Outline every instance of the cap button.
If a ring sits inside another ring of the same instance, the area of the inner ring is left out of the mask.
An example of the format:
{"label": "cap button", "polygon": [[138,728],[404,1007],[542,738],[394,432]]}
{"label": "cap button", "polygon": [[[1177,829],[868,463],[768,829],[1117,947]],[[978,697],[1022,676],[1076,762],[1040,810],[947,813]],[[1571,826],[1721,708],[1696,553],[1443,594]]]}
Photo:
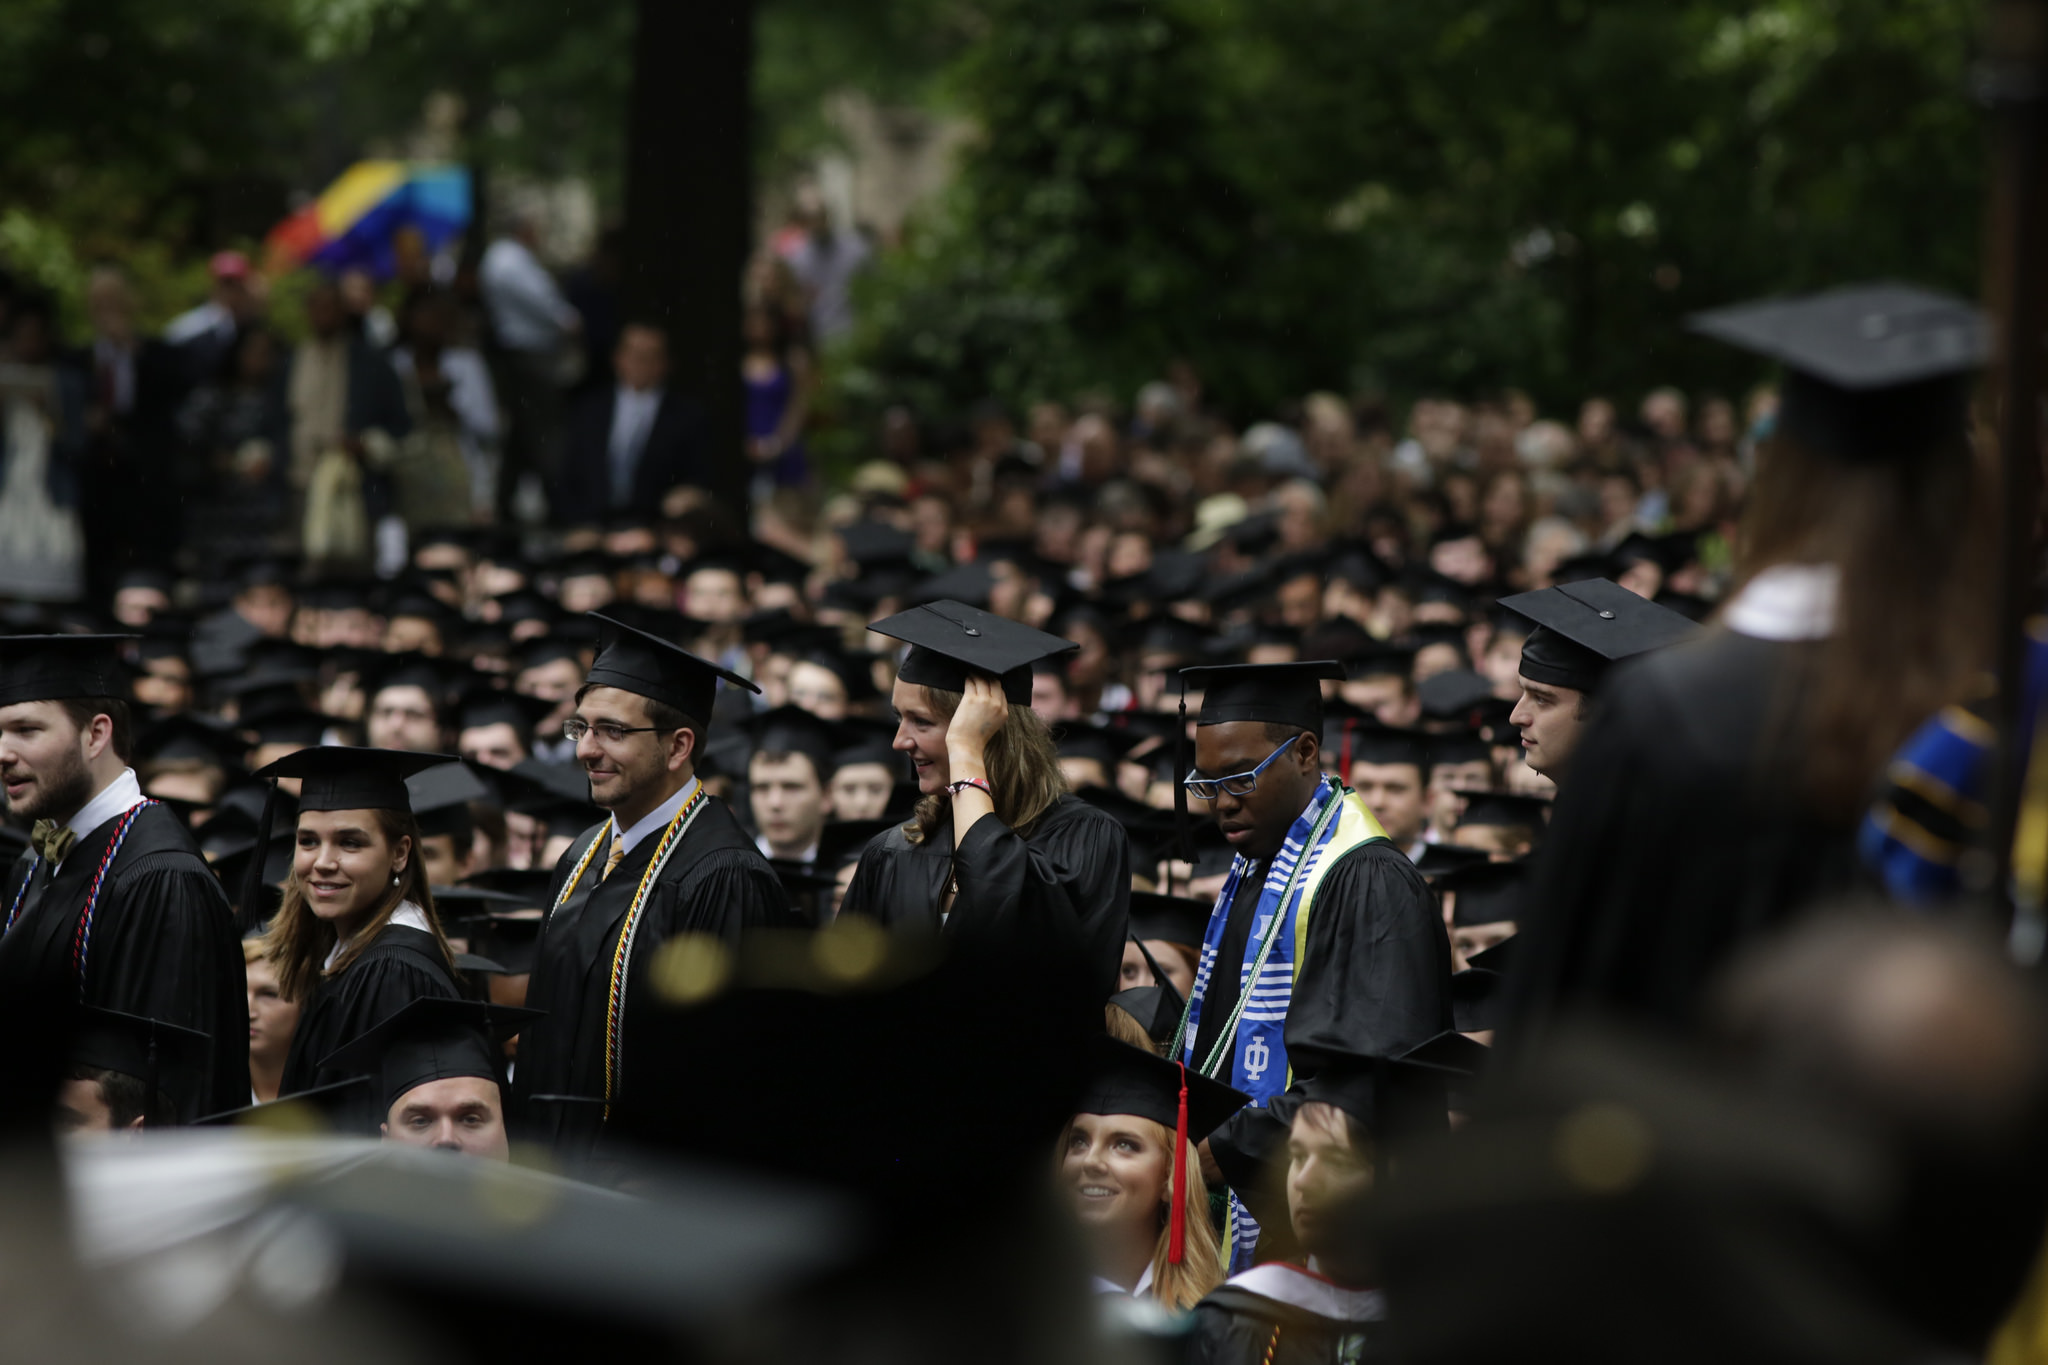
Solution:
{"label": "cap button", "polygon": [[1597,613],[1600,619],[1606,620],[1610,620],[1614,619],[1614,613],[1610,610],[1602,610]]}
{"label": "cap button", "polygon": [[969,636],[977,637],[981,635],[981,631],[977,628],[969,626],[964,628],[964,633]]}

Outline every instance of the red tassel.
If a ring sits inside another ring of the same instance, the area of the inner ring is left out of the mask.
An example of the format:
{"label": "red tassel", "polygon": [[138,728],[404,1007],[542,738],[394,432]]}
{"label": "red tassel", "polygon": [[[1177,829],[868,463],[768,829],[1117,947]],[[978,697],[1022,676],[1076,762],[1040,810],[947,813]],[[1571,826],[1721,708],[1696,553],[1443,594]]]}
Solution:
{"label": "red tassel", "polygon": [[1168,1263],[1177,1266],[1183,1262],[1185,1231],[1185,1191],[1181,1188],[1185,1171],[1188,1129],[1188,1092],[1185,1063],[1178,1063],[1181,1076],[1176,1123],[1172,1169],[1169,1180],[1170,1213]]}
{"label": "red tassel", "polygon": [[1351,764],[1351,750],[1352,734],[1355,722],[1348,718],[1342,723],[1339,769],[1337,775],[1337,782],[1340,787],[1348,786]]}

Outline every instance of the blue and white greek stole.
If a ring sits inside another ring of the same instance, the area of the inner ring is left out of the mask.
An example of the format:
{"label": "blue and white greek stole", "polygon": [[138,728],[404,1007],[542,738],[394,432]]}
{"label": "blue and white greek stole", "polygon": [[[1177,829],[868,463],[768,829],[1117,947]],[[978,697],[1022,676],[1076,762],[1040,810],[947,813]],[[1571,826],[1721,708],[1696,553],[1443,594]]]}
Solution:
{"label": "blue and white greek stole", "polygon": [[[1302,939],[1300,919],[1323,872],[1338,856],[1365,838],[1385,836],[1365,808],[1326,775],[1306,808],[1290,826],[1284,845],[1267,870],[1239,971],[1239,1011],[1235,1029],[1219,1040],[1213,1056],[1198,1058],[1194,1053],[1203,1007],[1241,880],[1256,864],[1238,854],[1212,908],[1177,1050],[1183,1063],[1250,1095],[1255,1106],[1262,1106],[1288,1088],[1290,1075],[1283,1033]],[[1249,1267],[1260,1229],[1233,1191],[1230,1198],[1229,1263],[1232,1273]]]}

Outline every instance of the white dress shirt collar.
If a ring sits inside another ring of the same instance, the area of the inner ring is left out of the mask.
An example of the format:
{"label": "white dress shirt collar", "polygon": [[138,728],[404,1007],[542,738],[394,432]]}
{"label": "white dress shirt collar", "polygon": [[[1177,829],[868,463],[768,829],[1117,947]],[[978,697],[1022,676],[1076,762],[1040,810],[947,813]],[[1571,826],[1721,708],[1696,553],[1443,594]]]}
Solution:
{"label": "white dress shirt collar", "polygon": [[1839,565],[1823,563],[1773,565],[1757,573],[1726,606],[1722,619],[1729,629],[1752,638],[1784,642],[1817,640],[1829,637],[1835,629],[1841,574]]}
{"label": "white dress shirt collar", "polygon": [[65,824],[78,840],[83,840],[108,821],[124,814],[145,799],[134,769],[124,767],[121,773],[74,814]]}
{"label": "white dress shirt collar", "polygon": [[766,835],[758,835],[756,841],[757,847],[764,857],[804,863],[816,863],[818,855],[819,841],[813,841],[808,848],[793,856],[778,853],[772,848]]}
{"label": "white dress shirt collar", "polygon": [[1106,1277],[1099,1275],[1093,1276],[1093,1287],[1097,1293],[1124,1295],[1135,1298],[1142,1297],[1151,1289],[1153,1282],[1153,1266],[1148,1262],[1145,1267],[1136,1286],[1128,1290]]}
{"label": "white dress shirt collar", "polygon": [[630,853],[636,845],[650,834],[663,829],[695,793],[700,781],[693,776],[684,786],[668,800],[621,833],[615,814],[611,819],[612,835],[619,840],[625,853]]}

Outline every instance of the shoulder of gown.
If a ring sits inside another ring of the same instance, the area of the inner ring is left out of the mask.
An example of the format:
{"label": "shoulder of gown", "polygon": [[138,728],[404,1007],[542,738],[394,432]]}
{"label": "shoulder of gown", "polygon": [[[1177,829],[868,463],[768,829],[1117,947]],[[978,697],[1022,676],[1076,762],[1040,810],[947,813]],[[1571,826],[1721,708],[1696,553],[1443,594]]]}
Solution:
{"label": "shoulder of gown", "polygon": [[1290,1049],[1307,1043],[1367,1055],[1395,1056],[1452,1028],[1449,939],[1435,895],[1404,853],[1390,842],[1376,842],[1349,849],[1326,873],[1313,903],[1289,1004],[1285,1034]]}

